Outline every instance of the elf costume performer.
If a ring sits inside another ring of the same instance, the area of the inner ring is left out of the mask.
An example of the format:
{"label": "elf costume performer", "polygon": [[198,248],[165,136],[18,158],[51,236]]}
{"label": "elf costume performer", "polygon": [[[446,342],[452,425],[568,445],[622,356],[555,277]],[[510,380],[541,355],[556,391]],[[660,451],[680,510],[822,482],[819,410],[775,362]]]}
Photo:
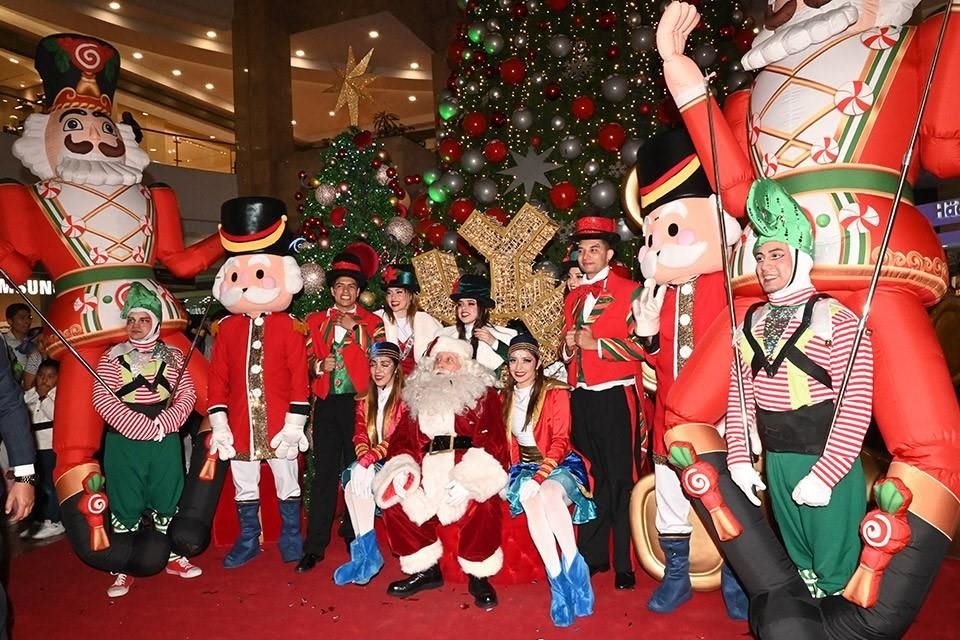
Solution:
{"label": "elf costume performer", "polygon": [[469,579],[469,591],[478,607],[488,609],[497,606],[497,594],[488,579],[502,568],[501,530],[502,524],[501,500],[498,494],[506,486],[509,456],[503,416],[492,372],[473,359],[470,343],[441,335],[405,386],[403,397],[409,411],[404,412],[392,436],[386,463],[374,479],[374,490],[394,553],[399,554],[401,570],[411,577],[390,584],[388,594],[402,599],[443,584],[439,563],[443,550],[436,528],[455,522],[461,523],[457,560]]}
{"label": "elf costume performer", "polygon": [[[730,216],[724,213],[724,238],[720,238],[715,199],[687,131],[677,129],[649,139],[627,186],[627,205],[641,222],[645,242],[637,254],[645,280],[644,288],[633,302],[634,334],[645,339],[646,362],[656,369],[657,394],[651,435],[655,478],[656,526],[665,559],[664,580],[647,602],[648,609],[657,613],[670,613],[693,596],[689,563],[691,534],[690,507],[674,468],[669,464],[664,439],[664,405],[676,379],[711,325],[727,311],[723,264],[728,248],[740,237],[740,225]],[[725,563],[721,576],[721,588],[730,618],[747,619],[747,598]]]}
{"label": "elf costume performer", "polygon": [[[875,521],[868,513],[867,542],[861,568],[868,566],[872,579],[855,581],[844,602],[832,597],[813,602],[766,525],[747,510],[748,503],[721,492],[744,529],[736,539],[744,554],[739,563],[727,542],[722,548],[754,601],[762,595],[763,606],[750,615],[759,636],[777,637],[774,627],[821,638],[898,638],[916,615],[960,521],[960,411],[942,351],[925,310],[942,296],[947,286],[947,265],[936,235],[914,204],[911,185],[922,168],[944,179],[960,175],[960,115],[955,104],[957,69],[960,64],[960,1],[949,2],[948,13],[932,16],[917,26],[906,26],[917,0],[873,0],[806,3],[778,0],[769,4],[766,27],[744,59],[745,68],[760,70],[751,89],[728,96],[722,115],[712,100],[723,205],[738,218],[744,216],[749,186],[759,176],[773,177],[792,195],[812,224],[815,261],[810,275],[813,286],[859,314],[863,307],[877,260],[882,266],[868,321],[875,361],[873,413],[887,448],[893,455],[886,487],[897,487],[898,502],[884,501],[906,536],[873,536]],[[726,410],[726,379],[717,372],[729,371],[732,355],[729,323],[706,336],[678,380],[667,406],[667,442],[687,442],[705,456],[721,457],[713,426]],[[667,83],[711,181],[714,173],[703,73],[683,51],[688,36],[700,18],[692,5],[671,3],[660,20],[656,37]],[[878,257],[880,241],[888,221],[902,163],[945,15],[953,16],[946,30],[905,189],[886,254]],[[748,229],[732,262],[738,322],[763,291],[754,277],[756,234]],[[785,611],[817,606],[811,616]],[[725,464],[710,462],[722,472]]]}
{"label": "elf costume performer", "polygon": [[419,299],[420,288],[413,266],[408,264],[392,264],[383,271],[383,279],[386,290],[384,308],[375,312],[383,322],[385,340],[394,343],[400,348],[403,373],[409,375],[426,352],[427,348],[442,328],[442,324],[431,315],[419,309]]}
{"label": "elf costume performer", "polygon": [[[504,418],[510,443],[510,468],[506,496],[512,517],[525,513],[531,537],[544,563],[551,592],[550,618],[559,627],[569,626],[578,617],[593,615],[594,598],[589,570],[577,547],[573,524],[580,525],[596,517],[596,508],[590,495],[586,469],[582,458],[572,450],[570,442],[570,393],[567,384],[546,377],[543,370],[539,343],[530,334],[520,334],[511,341],[508,352],[510,380],[503,394]],[[568,508],[569,503],[574,506],[572,516]]]}
{"label": "elf costume performer", "polygon": [[237,540],[223,560],[224,568],[236,568],[252,560],[260,551],[260,484],[261,462],[266,461],[274,477],[281,522],[278,546],[283,562],[296,562],[302,555],[301,514],[298,455],[309,448],[304,429],[310,411],[305,326],[285,311],[302,287],[302,277],[295,259],[287,254],[290,238],[286,229],[286,211],[282,201],[267,197],[245,197],[229,200],[222,205],[219,234],[228,258],[215,277],[212,294],[232,314],[219,322],[210,371],[209,414],[213,429],[210,452],[230,462],[240,529]]}
{"label": "elf costume performer", "polygon": [[[56,34],[40,40],[34,63],[44,83],[45,113],[28,116],[23,136],[13,146],[14,155],[42,181],[28,187],[11,181],[0,184],[0,265],[18,283],[26,280],[40,261],[54,280],[56,292],[48,317],[92,368],[107,346],[127,338],[121,311],[132,283],[137,282],[157,295],[163,310],[160,334],[167,344],[186,353],[190,345],[181,333],[187,324],[186,314],[174,297],[156,280],[153,268],[160,261],[178,278],[191,279],[223,256],[216,234],[189,248],[183,248],[180,215],[174,191],[165,185],[143,186],[140,180],[150,158],[137,144],[134,125],[114,122],[110,115],[121,63],[117,50],[103,41],[75,34]],[[95,382],[78,360],[57,341],[48,342],[49,356],[61,360],[60,385],[71,392],[58,394],[56,412],[59,422],[53,444],[57,459],[55,479],[69,539],[76,553],[88,564],[103,570],[149,576],[165,568],[170,543],[149,528],[123,537],[91,535],[102,519],[102,513],[81,513],[80,504],[92,504],[100,512],[96,487],[83,481],[101,472],[94,456],[103,439],[103,421],[89,401]],[[212,481],[198,481],[194,472],[188,480],[183,503],[170,531],[174,546],[189,556],[198,553],[208,544],[210,526],[225,468],[221,464]],[[188,362],[202,411],[206,406],[206,361],[197,355]]]}
{"label": "elf costume performer", "polygon": [[[111,389],[98,384],[93,389],[93,405],[108,426],[103,447],[104,469],[107,475],[106,494],[110,504],[112,529],[116,533],[131,533],[139,530],[144,512],[148,512],[154,528],[161,533],[166,532],[177,509],[184,482],[179,431],[193,410],[196,394],[190,372],[185,370],[183,353],[159,340],[163,306],[156,294],[136,281],[130,288],[120,317],[126,320],[127,340],[105,352],[95,370]],[[171,554],[166,569],[167,573],[184,578],[195,578],[203,572],[182,556]],[[120,571],[106,593],[112,598],[127,595],[134,578]]]}

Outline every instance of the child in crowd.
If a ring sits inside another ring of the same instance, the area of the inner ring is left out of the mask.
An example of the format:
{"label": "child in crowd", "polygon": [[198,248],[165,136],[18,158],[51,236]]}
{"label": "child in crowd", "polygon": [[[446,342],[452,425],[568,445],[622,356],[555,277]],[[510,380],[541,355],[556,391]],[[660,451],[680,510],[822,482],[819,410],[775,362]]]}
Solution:
{"label": "child in crowd", "polygon": [[59,362],[47,359],[40,364],[36,372],[35,385],[24,394],[24,400],[30,413],[36,446],[36,467],[38,475],[37,497],[34,509],[35,519],[40,521],[40,528],[29,527],[21,533],[21,538],[37,540],[47,539],[64,533],[64,528],[60,520],[60,510],[54,484],[55,455],[52,446],[54,411],[59,370]]}

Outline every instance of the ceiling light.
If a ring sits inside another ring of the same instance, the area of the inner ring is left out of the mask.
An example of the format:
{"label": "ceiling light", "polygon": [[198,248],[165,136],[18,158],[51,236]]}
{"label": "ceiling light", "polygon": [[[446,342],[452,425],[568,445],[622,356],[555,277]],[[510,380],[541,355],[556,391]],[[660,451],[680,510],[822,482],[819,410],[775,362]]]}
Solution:
{"label": "ceiling light", "polygon": [[215,87],[216,86],[212,83],[209,82],[204,85],[207,90],[213,90]]}
{"label": "ceiling light", "polygon": [[210,134],[209,139],[214,140],[216,139],[216,136],[215,135],[211,135]]}
{"label": "ceiling light", "polygon": [[143,54],[138,51],[136,51],[132,53],[132,57],[135,59],[139,60],[143,58]]}
{"label": "ceiling light", "polygon": [[375,39],[379,37],[379,32],[375,30],[371,30],[368,34],[370,38],[371,38]]}
{"label": "ceiling light", "polygon": [[249,69],[245,67],[244,69],[243,67],[243,72],[246,73],[250,72],[249,71]]}
{"label": "ceiling light", "polygon": [[411,95],[407,97],[410,102],[415,102],[417,99],[418,98],[414,95]]}
{"label": "ceiling light", "polygon": [[416,70],[420,68],[420,67],[419,63],[415,62],[410,63],[410,69]]}
{"label": "ceiling light", "polygon": [[178,69],[173,69],[171,73],[172,73],[173,76],[178,77],[182,75],[182,71]]}
{"label": "ceiling light", "polygon": [[208,30],[206,33],[206,37],[213,39],[217,37],[217,32],[213,30]]}
{"label": "ceiling light", "polygon": [[294,127],[297,123],[297,121],[295,120],[291,120],[291,125],[294,125]]}
{"label": "ceiling light", "polygon": [[9,61],[14,64],[19,64],[19,60],[17,58],[11,57],[10,56]]}
{"label": "ceiling light", "polygon": [[336,112],[332,110],[328,112],[328,114],[329,116],[334,117],[336,114]]}
{"label": "ceiling light", "polygon": [[305,55],[305,51],[301,49],[298,49],[294,52],[297,57],[304,57]]}
{"label": "ceiling light", "polygon": [[26,84],[22,82],[20,83],[19,84],[20,88],[25,88]]}
{"label": "ceiling light", "polygon": [[152,152],[156,152],[158,148],[152,147],[148,149],[150,150],[148,151]]}
{"label": "ceiling light", "polygon": [[142,116],[149,116],[149,113],[144,111],[141,112]]}
{"label": "ceiling light", "polygon": [[110,2],[108,5],[109,8],[115,11],[120,9],[121,7],[120,3],[118,2]]}

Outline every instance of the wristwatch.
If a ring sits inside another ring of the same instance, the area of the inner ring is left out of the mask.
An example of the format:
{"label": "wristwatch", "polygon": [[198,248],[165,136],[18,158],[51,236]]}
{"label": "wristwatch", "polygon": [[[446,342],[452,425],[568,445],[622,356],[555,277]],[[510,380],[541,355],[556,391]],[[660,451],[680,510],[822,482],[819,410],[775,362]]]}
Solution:
{"label": "wristwatch", "polygon": [[38,476],[35,472],[34,474],[23,475],[14,477],[14,481],[18,483],[22,483],[29,484],[33,486],[37,485]]}

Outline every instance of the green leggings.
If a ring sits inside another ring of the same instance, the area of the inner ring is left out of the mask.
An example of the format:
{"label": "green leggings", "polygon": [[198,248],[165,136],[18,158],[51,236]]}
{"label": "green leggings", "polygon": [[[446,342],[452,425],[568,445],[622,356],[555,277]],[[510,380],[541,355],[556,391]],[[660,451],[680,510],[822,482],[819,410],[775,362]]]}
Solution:
{"label": "green leggings", "polygon": [[158,529],[164,530],[175,513],[183,489],[184,479],[182,451],[179,434],[168,434],[161,442],[132,440],[112,431],[107,432],[104,448],[104,470],[106,478],[106,490],[113,522],[116,529],[131,531],[137,529],[144,510],[151,510]]}

